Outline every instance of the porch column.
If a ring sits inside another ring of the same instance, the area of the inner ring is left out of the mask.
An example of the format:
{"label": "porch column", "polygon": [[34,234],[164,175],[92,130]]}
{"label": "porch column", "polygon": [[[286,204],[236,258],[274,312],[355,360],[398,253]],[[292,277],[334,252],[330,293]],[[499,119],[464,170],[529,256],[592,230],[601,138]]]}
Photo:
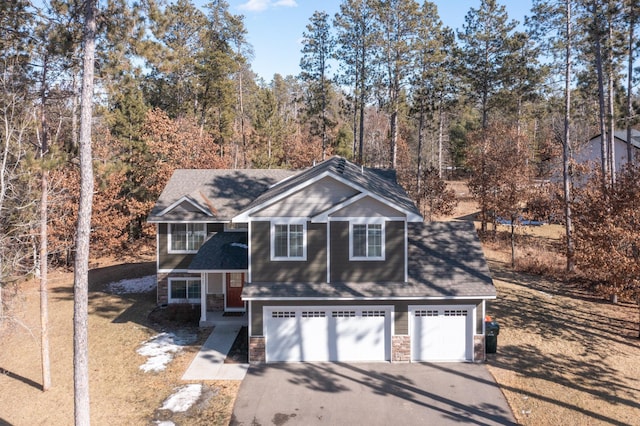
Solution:
{"label": "porch column", "polygon": [[207,273],[201,271],[201,313],[200,324],[207,321],[206,315],[207,311],[207,307],[206,303],[207,299],[206,294],[207,296]]}

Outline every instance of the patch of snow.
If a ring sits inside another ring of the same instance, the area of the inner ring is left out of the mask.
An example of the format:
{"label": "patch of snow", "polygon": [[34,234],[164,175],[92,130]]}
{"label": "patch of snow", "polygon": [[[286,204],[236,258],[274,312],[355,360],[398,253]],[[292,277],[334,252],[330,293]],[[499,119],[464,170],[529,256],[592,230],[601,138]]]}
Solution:
{"label": "patch of snow", "polygon": [[202,384],[190,384],[178,388],[177,391],[164,401],[161,409],[166,409],[174,412],[185,412],[199,399],[202,393]]}
{"label": "patch of snow", "polygon": [[168,421],[157,421],[153,422],[157,425],[162,426],[176,426],[174,422],[170,421],[166,420]]}
{"label": "patch of snow", "polygon": [[231,243],[231,246],[234,247],[240,247],[238,248],[248,249],[248,245],[247,244],[239,243]]}
{"label": "patch of snow", "polygon": [[157,284],[156,275],[151,275],[140,278],[132,279],[126,279],[110,283],[107,286],[107,291],[113,294],[142,293],[148,292],[155,289]]}
{"label": "patch of snow", "polygon": [[175,355],[182,350],[182,346],[192,343],[196,340],[195,334],[183,333],[179,334],[171,333],[161,333],[144,342],[137,350],[137,353],[148,358],[146,362],[139,368],[145,372],[157,372],[165,370],[168,363],[172,361]]}

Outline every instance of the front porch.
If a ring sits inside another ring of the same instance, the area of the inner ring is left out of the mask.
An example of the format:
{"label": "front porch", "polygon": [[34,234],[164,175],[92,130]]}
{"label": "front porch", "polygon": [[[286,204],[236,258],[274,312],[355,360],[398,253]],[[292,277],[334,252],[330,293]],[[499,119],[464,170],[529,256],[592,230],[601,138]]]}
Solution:
{"label": "front porch", "polygon": [[200,320],[199,327],[213,327],[221,325],[229,325],[248,326],[248,313],[244,312],[235,312],[213,311],[206,311]]}

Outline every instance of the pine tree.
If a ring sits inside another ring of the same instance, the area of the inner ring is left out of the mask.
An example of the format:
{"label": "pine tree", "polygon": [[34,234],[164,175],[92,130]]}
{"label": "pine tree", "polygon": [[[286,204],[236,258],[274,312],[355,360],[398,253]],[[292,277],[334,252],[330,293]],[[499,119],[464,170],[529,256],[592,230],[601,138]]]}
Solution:
{"label": "pine tree", "polygon": [[375,21],[370,0],[346,0],[340,6],[340,12],[335,15],[334,23],[337,33],[337,46],[335,57],[339,62],[341,68],[337,78],[340,83],[352,88],[352,109],[353,157],[362,165],[364,161],[364,142],[365,112],[371,96],[372,88],[375,77],[374,59],[377,28],[377,21]]}
{"label": "pine tree", "polygon": [[302,57],[300,61],[301,77],[308,85],[309,89],[307,100],[307,112],[313,123],[317,123],[314,133],[320,136],[322,141],[322,160],[326,159],[328,143],[328,126],[331,120],[328,115],[329,95],[329,87],[331,83],[328,73],[330,66],[329,61],[333,54],[335,47],[335,40],[331,32],[328,14],[322,11],[316,11],[311,18],[303,37]]}
{"label": "pine tree", "polygon": [[466,16],[462,31],[457,33],[461,42],[460,53],[460,72],[466,87],[466,93],[469,98],[477,103],[481,118],[481,124],[483,128],[487,128],[489,124],[489,114],[491,110],[499,106],[497,95],[504,87],[508,71],[505,63],[510,54],[510,42],[517,22],[509,20],[505,7],[494,0],[482,0],[478,9],[470,9]]}
{"label": "pine tree", "polygon": [[376,62],[381,71],[380,78],[379,94],[389,115],[389,148],[389,166],[395,169],[397,165],[397,149],[399,128],[399,115],[403,91],[408,83],[409,77],[413,72],[413,65],[411,61],[413,54],[413,46],[416,36],[418,24],[418,3],[413,0],[376,1],[374,9],[380,30],[377,48],[377,57]]}

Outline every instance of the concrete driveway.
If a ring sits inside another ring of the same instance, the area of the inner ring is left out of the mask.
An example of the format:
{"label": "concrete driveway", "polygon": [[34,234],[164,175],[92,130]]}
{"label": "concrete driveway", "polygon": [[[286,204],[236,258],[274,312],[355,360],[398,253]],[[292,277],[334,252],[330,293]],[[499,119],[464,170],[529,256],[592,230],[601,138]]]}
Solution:
{"label": "concrete driveway", "polygon": [[240,387],[234,408],[231,425],[403,425],[458,425],[465,423],[488,425],[505,425],[516,424],[513,415],[503,395],[485,366],[481,364],[459,363],[425,364],[358,363],[350,364],[322,363],[316,364],[296,363],[251,366]]}

